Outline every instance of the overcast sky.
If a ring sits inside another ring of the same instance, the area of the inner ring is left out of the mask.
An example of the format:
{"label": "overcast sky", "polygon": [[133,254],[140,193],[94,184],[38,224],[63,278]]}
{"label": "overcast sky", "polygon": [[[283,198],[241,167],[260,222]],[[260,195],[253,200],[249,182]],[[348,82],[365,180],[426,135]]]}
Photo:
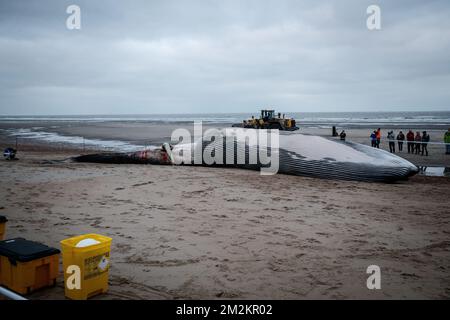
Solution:
{"label": "overcast sky", "polygon": [[[239,112],[253,112],[263,106],[273,106],[282,111],[415,111],[450,110],[450,1],[415,0],[377,1],[353,0],[347,1],[213,0],[81,1],[45,1],[0,0],[0,114],[105,114]],[[381,31],[369,31],[366,26],[366,9],[372,3],[381,7]],[[75,3],[81,7],[81,30],[67,30],[66,25],[66,7]]]}

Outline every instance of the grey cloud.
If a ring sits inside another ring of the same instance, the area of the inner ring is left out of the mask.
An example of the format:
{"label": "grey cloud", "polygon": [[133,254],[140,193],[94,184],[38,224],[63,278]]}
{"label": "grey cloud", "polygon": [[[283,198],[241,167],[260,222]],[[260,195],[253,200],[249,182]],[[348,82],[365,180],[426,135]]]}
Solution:
{"label": "grey cloud", "polygon": [[[0,114],[153,113],[200,112],[252,112],[259,105],[274,105],[285,111],[307,111],[434,110],[449,110],[450,58],[450,3],[446,1],[378,1],[382,11],[382,31],[367,31],[365,10],[373,1],[192,1],[92,1],[0,1]],[[82,30],[70,31],[65,28],[66,6],[77,3],[82,9]]]}

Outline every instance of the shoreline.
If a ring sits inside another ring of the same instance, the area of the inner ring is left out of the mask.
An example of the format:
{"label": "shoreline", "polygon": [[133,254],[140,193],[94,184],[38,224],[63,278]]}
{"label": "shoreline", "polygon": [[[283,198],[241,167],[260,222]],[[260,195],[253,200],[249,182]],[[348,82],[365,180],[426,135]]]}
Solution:
{"label": "shoreline", "polygon": [[[193,131],[192,124],[180,126],[179,124],[165,124],[161,123],[155,124],[127,122],[75,123],[63,123],[45,122],[38,125],[34,122],[26,124],[20,123],[5,123],[0,121],[0,143],[3,147],[10,146],[15,147],[17,141],[19,150],[38,150],[42,148],[46,150],[58,150],[77,151],[82,153],[91,152],[108,152],[115,151],[120,152],[137,151],[147,148],[159,147],[163,142],[170,142],[172,133],[175,129],[182,128]],[[428,146],[429,157],[407,153],[406,141],[403,146],[403,152],[398,152],[398,146],[396,142],[396,155],[400,156],[418,166],[427,166],[450,167],[450,156],[445,154],[445,146],[440,144],[433,144],[437,142],[442,143],[445,130],[427,129],[426,131],[430,134],[431,142]],[[369,137],[371,129],[351,129],[345,128],[347,135],[347,140],[366,145],[370,145]],[[315,135],[331,138],[331,129],[309,128],[301,127],[296,133]],[[381,127],[382,132],[381,149],[389,150],[387,139],[387,131],[393,129],[389,127]],[[14,130],[20,130],[29,130],[22,136],[15,137],[7,134]],[[223,128],[229,125],[218,126],[210,124],[203,124],[203,130],[211,128]],[[39,136],[44,136],[48,141],[39,140]],[[415,132],[424,130],[417,128],[411,128]],[[405,135],[409,128],[402,128]],[[30,138],[34,134],[38,138]],[[338,128],[339,131],[344,128]]]}

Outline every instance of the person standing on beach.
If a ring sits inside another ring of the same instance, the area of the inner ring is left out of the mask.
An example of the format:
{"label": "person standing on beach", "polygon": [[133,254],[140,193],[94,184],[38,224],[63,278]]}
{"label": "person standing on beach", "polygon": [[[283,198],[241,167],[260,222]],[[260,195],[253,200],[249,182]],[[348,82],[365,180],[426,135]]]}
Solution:
{"label": "person standing on beach", "polygon": [[376,135],[376,131],[373,131],[371,135],[370,134],[371,145],[372,147],[376,147],[377,140]]}
{"label": "person standing on beach", "polygon": [[340,134],[340,139],[341,141],[345,141],[346,137],[346,135],[345,130],[342,130]]}
{"label": "person standing on beach", "polygon": [[446,143],[446,154],[450,154],[450,127],[447,132],[444,135],[444,143]]}
{"label": "person standing on beach", "polygon": [[388,137],[389,143],[389,147],[390,153],[395,153],[395,136],[393,131],[389,131],[388,134],[387,139]]}
{"label": "person standing on beach", "polygon": [[401,130],[397,136],[398,146],[399,152],[401,152],[403,147],[403,143],[405,139],[405,136]]}
{"label": "person standing on beach", "polygon": [[381,135],[381,130],[379,127],[376,132],[376,147],[378,148],[380,147]]}
{"label": "person standing on beach", "polygon": [[414,145],[413,140],[414,142],[414,135],[413,131],[409,130],[409,131],[406,136],[407,142],[408,153],[414,153]]}
{"label": "person standing on beach", "polygon": [[421,146],[422,138],[420,134],[421,133],[417,131],[416,133],[415,140],[415,154],[419,154],[421,151]]}
{"label": "person standing on beach", "polygon": [[423,131],[422,140],[422,156],[423,156],[425,152],[425,155],[428,156],[428,152],[427,145],[430,140],[430,138],[429,133],[428,135],[426,131]]}

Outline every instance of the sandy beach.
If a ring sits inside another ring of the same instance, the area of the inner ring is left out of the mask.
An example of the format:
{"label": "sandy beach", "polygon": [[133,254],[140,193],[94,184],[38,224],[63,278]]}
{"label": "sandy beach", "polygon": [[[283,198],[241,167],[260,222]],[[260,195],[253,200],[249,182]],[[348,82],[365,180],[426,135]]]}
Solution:
{"label": "sandy beach", "polygon": [[[3,186],[0,192],[1,205],[0,214],[8,216],[7,237],[25,237],[59,248],[59,241],[70,236],[93,232],[113,237],[109,293],[94,299],[162,299],[195,298],[204,299],[227,298],[250,299],[450,299],[450,205],[447,192],[450,186],[450,179],[443,177],[414,176],[410,181],[387,184],[326,180],[284,175],[262,176],[256,171],[199,167],[83,164],[63,160],[78,154],[82,151],[34,144],[22,144],[18,161],[1,161],[0,176]],[[368,290],[366,286],[366,268],[373,264],[379,265],[382,273],[382,290]],[[62,273],[56,287],[42,290],[30,295],[34,299],[64,299]],[[433,156],[428,159],[442,165],[441,158]]]}

